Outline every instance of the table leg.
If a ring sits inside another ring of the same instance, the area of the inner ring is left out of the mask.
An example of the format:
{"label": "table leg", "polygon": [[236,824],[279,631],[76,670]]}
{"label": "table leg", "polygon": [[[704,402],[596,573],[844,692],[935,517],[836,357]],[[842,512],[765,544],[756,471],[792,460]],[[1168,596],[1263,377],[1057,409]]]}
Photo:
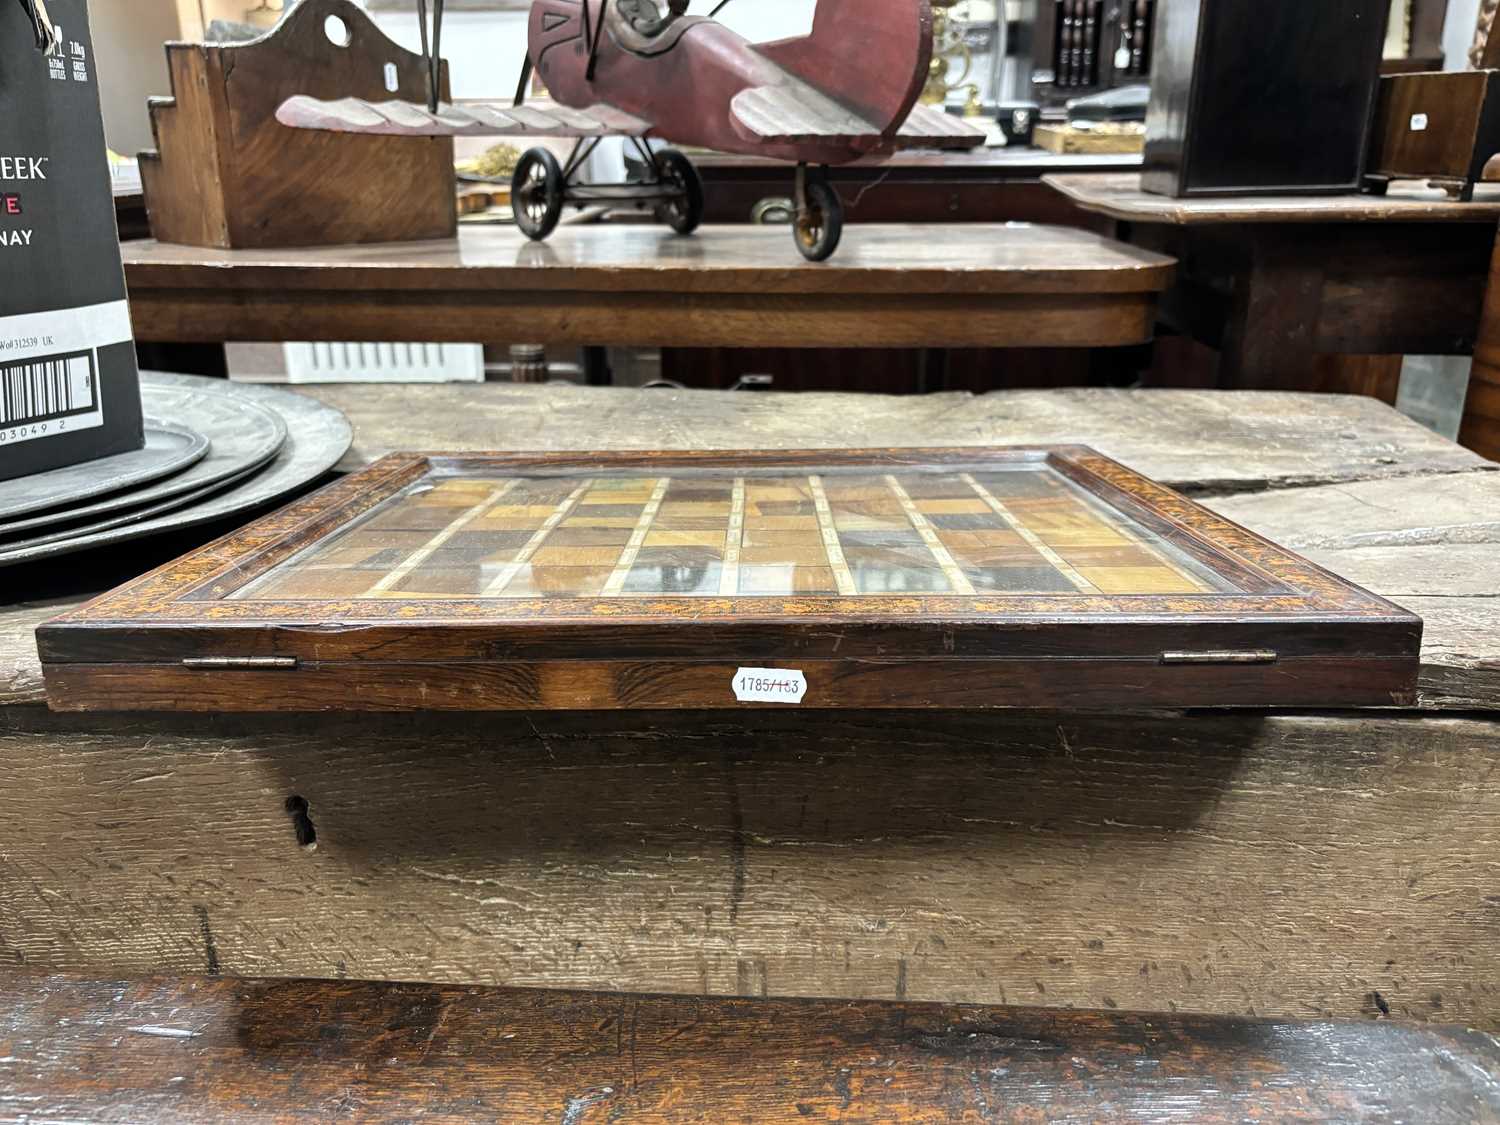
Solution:
{"label": "table leg", "polygon": [[1313,379],[1324,282],[1324,255],[1318,238],[1310,231],[1288,235],[1278,231],[1250,232],[1245,239],[1246,266],[1236,279],[1223,336],[1220,375],[1220,386],[1229,389],[1306,389]]}
{"label": "table leg", "polygon": [[609,361],[607,347],[589,345],[580,349],[581,353],[586,385],[593,386],[613,386],[613,375]]}
{"label": "table leg", "polygon": [[518,383],[546,383],[548,378],[548,369],[545,348],[541,345],[527,344],[509,346],[509,354],[511,362],[511,381]]}
{"label": "table leg", "polygon": [[1491,264],[1489,278],[1476,342],[1468,392],[1459,434],[1460,443],[1488,458],[1500,460],[1500,241],[1497,241]]}
{"label": "table leg", "polygon": [[1447,354],[1463,348],[1464,303],[1472,281],[1465,251],[1440,228],[1392,239],[1383,231],[1343,228],[1331,232],[1310,226],[1185,228],[1137,224],[1131,231],[1131,242],[1180,259],[1176,283],[1164,294],[1159,308],[1163,322],[1215,354],[1210,358],[1180,343],[1168,352],[1158,339],[1158,365],[1151,378],[1166,385],[1267,388],[1369,395],[1395,403],[1403,352]]}

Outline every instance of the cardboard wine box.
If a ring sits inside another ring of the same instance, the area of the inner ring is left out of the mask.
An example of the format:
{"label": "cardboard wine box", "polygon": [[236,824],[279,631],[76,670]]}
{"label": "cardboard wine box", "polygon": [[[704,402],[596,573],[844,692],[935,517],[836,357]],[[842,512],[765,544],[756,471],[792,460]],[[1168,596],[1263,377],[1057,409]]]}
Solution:
{"label": "cardboard wine box", "polygon": [[27,4],[0,0],[0,481],[139,448],[144,444],[139,386],[104,139],[94,54],[88,28],[85,0],[45,0],[58,40],[51,54],[38,49]]}

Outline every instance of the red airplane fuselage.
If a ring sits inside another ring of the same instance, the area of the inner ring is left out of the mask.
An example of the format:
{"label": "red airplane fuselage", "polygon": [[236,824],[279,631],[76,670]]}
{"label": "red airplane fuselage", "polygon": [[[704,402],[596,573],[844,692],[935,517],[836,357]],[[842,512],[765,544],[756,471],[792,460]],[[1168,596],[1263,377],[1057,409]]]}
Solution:
{"label": "red airplane fuselage", "polygon": [[[593,27],[585,28],[583,0],[536,0],[530,13],[530,57],[549,93],[561,104],[581,110],[605,102],[651,123],[650,135],[675,143],[814,164],[839,164],[894,149],[893,137],[915,103],[931,56],[929,0],[883,0],[878,6],[854,0],[823,0],[810,37],[756,46],[714,20],[684,16],[652,38],[636,33],[615,8],[616,0],[591,0],[590,19],[598,21],[601,3],[609,5],[591,79],[587,76]],[[813,86],[867,126],[834,138],[804,135],[765,140],[736,120],[730,104],[743,91],[787,84],[789,76]]]}

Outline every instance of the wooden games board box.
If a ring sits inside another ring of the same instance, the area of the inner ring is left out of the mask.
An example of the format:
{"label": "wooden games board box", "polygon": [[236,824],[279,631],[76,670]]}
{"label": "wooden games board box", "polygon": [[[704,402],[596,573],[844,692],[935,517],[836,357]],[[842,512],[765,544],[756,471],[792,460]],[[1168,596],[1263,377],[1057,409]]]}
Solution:
{"label": "wooden games board box", "polygon": [[61,709],[320,710],[677,708],[762,706],[983,708],[1402,704],[1413,697],[1421,621],[1084,447],[810,452],[396,455],[45,626],[38,633],[52,705]]}

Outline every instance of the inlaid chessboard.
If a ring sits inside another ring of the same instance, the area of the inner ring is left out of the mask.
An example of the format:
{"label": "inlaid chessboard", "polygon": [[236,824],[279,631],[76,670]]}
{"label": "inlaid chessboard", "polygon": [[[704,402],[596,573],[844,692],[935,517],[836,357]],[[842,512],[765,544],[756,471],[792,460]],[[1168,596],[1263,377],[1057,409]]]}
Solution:
{"label": "inlaid chessboard", "polygon": [[1400,705],[1412,698],[1421,633],[1420,620],[1085,447],[1050,448],[395,454],[38,629],[50,700],[64,709],[319,710],[516,710],[770,706],[1063,708]]}
{"label": "inlaid chessboard", "polygon": [[1225,581],[1152,532],[1090,495],[1042,461],[1006,467],[880,473],[832,466],[738,474],[699,472],[428,477],[389,498],[354,523],[232,595],[248,600],[573,598],[862,596],[902,594],[1194,594],[1227,590]]}

